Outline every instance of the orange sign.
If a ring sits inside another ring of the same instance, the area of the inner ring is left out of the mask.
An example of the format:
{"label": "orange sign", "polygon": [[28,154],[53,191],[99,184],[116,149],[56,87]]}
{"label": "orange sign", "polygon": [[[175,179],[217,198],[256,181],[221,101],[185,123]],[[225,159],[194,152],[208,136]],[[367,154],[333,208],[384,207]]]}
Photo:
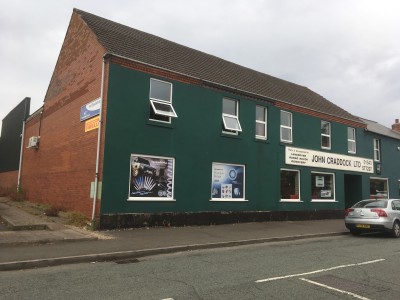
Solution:
{"label": "orange sign", "polygon": [[85,132],[86,132],[99,128],[99,121],[100,117],[98,116],[96,117],[95,117],[86,121],[85,124]]}

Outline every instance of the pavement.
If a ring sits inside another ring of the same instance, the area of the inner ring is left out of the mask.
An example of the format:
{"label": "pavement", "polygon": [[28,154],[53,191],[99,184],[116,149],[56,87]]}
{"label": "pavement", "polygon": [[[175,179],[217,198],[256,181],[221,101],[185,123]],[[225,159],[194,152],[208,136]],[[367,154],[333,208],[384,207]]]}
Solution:
{"label": "pavement", "polygon": [[107,261],[113,261],[124,263],[135,261],[139,258],[154,255],[196,250],[275,242],[290,241],[313,238],[329,237],[348,234],[342,219],[301,221],[238,223],[232,224],[208,226],[164,227],[141,228],[120,230],[98,231],[87,230],[68,225],[60,218],[47,219],[40,215],[34,215],[22,209],[6,198],[0,198],[0,263],[0,271],[18,270],[67,264]]}

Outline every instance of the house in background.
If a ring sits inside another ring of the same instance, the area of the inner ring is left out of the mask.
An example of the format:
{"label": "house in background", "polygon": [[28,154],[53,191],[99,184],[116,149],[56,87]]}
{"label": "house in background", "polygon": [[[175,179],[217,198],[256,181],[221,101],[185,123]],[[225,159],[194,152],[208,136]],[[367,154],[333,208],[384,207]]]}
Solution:
{"label": "house in background", "polygon": [[400,163],[400,134],[393,131],[383,133],[375,126],[347,112],[306,87],[273,77],[80,10],[75,9],[41,109],[31,115],[25,123],[24,148],[36,138],[38,146],[23,150],[21,180],[30,201],[52,204],[83,213],[99,222],[101,228],[159,225],[215,224],[232,222],[329,218],[342,217],[344,208],[364,197],[399,197]]}
{"label": "house in background", "polygon": [[0,140],[0,193],[4,194],[8,192],[11,187],[16,189],[19,182],[19,174],[21,154],[22,149],[21,146],[21,137],[23,134],[25,120],[29,117],[30,109],[30,98],[23,99],[12,111],[11,110],[2,121]]}

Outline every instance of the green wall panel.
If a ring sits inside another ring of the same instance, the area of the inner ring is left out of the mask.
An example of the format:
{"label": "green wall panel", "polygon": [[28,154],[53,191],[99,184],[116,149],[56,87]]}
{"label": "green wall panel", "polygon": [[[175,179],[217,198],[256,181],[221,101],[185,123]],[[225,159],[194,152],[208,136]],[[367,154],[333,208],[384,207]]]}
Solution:
{"label": "green wall panel", "polygon": [[[292,167],[285,165],[285,145],[279,142],[280,110],[271,104],[213,89],[187,84],[153,76],[116,65],[111,64],[109,71],[108,99],[101,212],[105,214],[122,213],[172,212],[229,211],[344,209],[344,174],[353,172],[331,171],[322,169],[318,171],[335,173],[337,203],[319,203],[311,202],[311,172],[318,169]],[[171,157],[175,157],[175,169],[174,202],[152,201],[127,201],[129,192],[130,160],[131,154],[138,154]],[[247,201],[239,202],[222,202],[210,201],[211,191],[212,162],[245,165],[246,186],[245,191]],[[173,83],[173,105],[178,116],[170,125],[157,124],[148,120],[149,112],[149,78],[156,78]],[[293,113],[293,142],[290,146],[321,151],[320,146],[320,119],[302,114]],[[301,203],[280,203],[280,168],[301,169]],[[237,137],[222,135],[222,97],[227,97],[239,100],[239,117],[243,132]],[[255,140],[255,105],[263,105],[268,108],[268,141]],[[332,122],[332,153],[347,154],[347,126]],[[363,131],[357,129],[357,156],[372,158],[372,140]],[[368,196],[368,181],[369,175],[363,174],[363,196]],[[396,177],[395,170],[384,165],[383,170],[387,176]],[[382,157],[394,155],[384,150]]]}

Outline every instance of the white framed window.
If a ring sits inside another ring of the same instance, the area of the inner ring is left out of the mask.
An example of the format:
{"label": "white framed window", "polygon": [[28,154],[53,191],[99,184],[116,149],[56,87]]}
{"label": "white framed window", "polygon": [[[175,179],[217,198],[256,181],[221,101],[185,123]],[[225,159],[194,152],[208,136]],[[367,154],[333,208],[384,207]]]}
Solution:
{"label": "white framed window", "polygon": [[311,186],[312,202],[335,202],[335,174],[331,173],[315,172],[311,172]]}
{"label": "white framed window", "polygon": [[375,139],[373,140],[374,150],[374,160],[378,162],[382,161],[381,160],[381,144],[379,139]]}
{"label": "white framed window", "polygon": [[280,174],[280,185],[281,201],[283,202],[288,201],[292,202],[295,201],[300,202],[300,171],[298,170],[285,169],[281,169]]}
{"label": "white framed window", "polygon": [[348,127],[347,129],[347,133],[348,139],[347,137],[348,145],[348,153],[356,154],[356,133],[355,128]]}
{"label": "white framed window", "polygon": [[149,94],[150,101],[150,115],[149,119],[157,121],[171,123],[171,117],[178,117],[172,105],[172,83],[163,81],[156,79],[150,78],[150,96]]}
{"label": "white framed window", "polygon": [[281,111],[280,114],[280,141],[283,142],[288,143],[292,143],[293,139],[292,130],[292,113],[290,113],[285,111]]}
{"label": "white framed window", "polygon": [[242,131],[242,129],[239,120],[239,104],[237,100],[227,98],[223,98],[222,116],[223,126],[223,132],[225,133],[237,135],[238,133]]}
{"label": "white framed window", "polygon": [[212,165],[212,174],[211,197],[211,201],[245,201],[245,165],[218,163],[214,162]]}
{"label": "white framed window", "polygon": [[370,198],[373,199],[389,199],[389,192],[388,180],[387,178],[371,177],[370,178]]}
{"label": "white framed window", "polygon": [[256,109],[256,132],[255,136],[257,139],[261,139],[266,140],[267,138],[267,108],[262,106],[258,106],[257,104]]}
{"label": "white framed window", "polygon": [[326,121],[321,121],[321,148],[330,150],[331,148],[331,123]]}

